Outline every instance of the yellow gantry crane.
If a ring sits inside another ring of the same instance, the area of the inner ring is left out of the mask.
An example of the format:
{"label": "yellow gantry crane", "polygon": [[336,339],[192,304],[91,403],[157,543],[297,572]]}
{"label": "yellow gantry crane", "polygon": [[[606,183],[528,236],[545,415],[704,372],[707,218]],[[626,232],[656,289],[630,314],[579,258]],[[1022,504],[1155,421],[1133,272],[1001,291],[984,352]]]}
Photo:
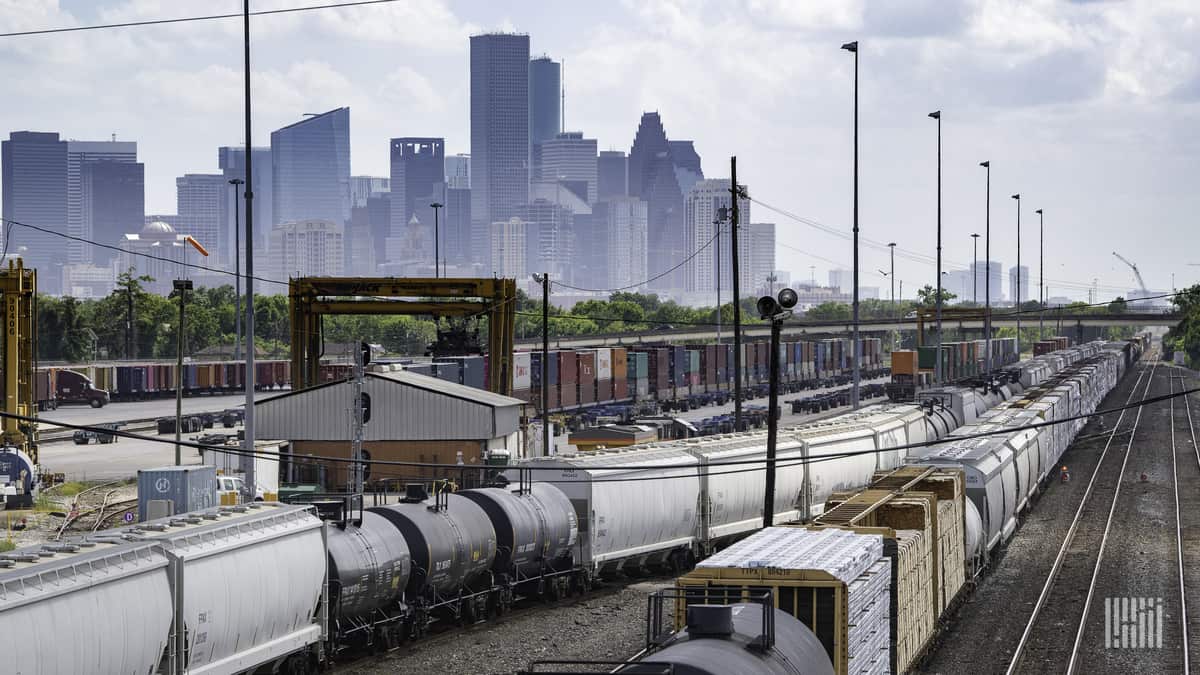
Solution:
{"label": "yellow gantry crane", "polygon": [[[3,301],[4,315],[4,333],[2,363],[4,376],[0,377],[5,413],[29,417],[36,417],[36,398],[34,372],[36,341],[35,299],[36,293],[36,270],[24,268],[21,259],[9,261],[7,268],[0,268],[0,297]],[[38,464],[37,434],[36,425],[5,416],[0,427],[0,445],[17,448],[27,454],[34,465]]]}
{"label": "yellow gantry crane", "polygon": [[[488,321],[489,390],[502,394],[511,394],[513,337],[517,294],[515,280],[498,278],[426,278],[302,277],[289,280],[289,308],[291,324],[292,380],[293,390],[309,387],[319,383],[319,364],[322,353],[321,317],[325,315],[430,315],[436,317],[486,317]],[[419,298],[419,300],[401,300],[397,298]]]}

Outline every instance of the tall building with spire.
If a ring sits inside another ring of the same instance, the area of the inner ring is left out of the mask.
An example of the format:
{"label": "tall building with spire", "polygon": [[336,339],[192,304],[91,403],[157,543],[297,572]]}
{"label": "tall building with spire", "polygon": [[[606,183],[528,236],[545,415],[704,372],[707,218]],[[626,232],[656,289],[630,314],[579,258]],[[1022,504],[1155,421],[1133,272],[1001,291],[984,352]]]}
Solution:
{"label": "tall building with spire", "polygon": [[495,223],[506,223],[521,212],[529,202],[530,107],[529,96],[529,35],[502,33],[490,33],[472,36],[470,42],[471,206],[471,217],[486,233],[511,231],[506,224],[498,229],[491,226]]}
{"label": "tall building with spire", "polygon": [[552,60],[547,55],[530,60],[528,65],[529,82],[528,86],[529,114],[529,138],[531,145],[554,139],[562,130],[561,105],[561,64]]}
{"label": "tall building with spire", "polygon": [[[661,118],[656,111],[643,114],[628,157],[629,194],[648,203],[648,245],[652,254],[649,261],[649,276],[658,278],[649,284],[652,290],[677,293],[686,290],[688,283],[684,267],[668,272],[693,252],[687,249],[686,239],[684,191],[681,187],[681,179],[689,190],[695,181],[703,178],[698,156],[690,145],[673,147],[667,137]],[[672,150],[680,150],[682,164],[677,165]]]}

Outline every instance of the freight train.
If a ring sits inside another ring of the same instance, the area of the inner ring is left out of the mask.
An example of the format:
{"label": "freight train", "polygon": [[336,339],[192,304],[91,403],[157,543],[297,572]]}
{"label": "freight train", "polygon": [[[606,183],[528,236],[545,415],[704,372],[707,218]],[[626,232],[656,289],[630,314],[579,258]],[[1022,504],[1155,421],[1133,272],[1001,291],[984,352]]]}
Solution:
{"label": "freight train", "polygon": [[[327,523],[302,506],[260,504],[196,512],[0,556],[0,630],[29,648],[20,672],[244,672],[258,669],[302,672],[352,646],[386,646],[423,633],[437,621],[473,622],[508,610],[517,599],[586,591],[597,577],[652,568],[680,570],[760,528],[766,434],[751,432],[600,452],[586,457],[537,459],[509,468],[497,486],[454,492],[441,483],[430,496],[424,486],[413,486],[399,503],[371,507],[319,504]],[[879,404],[834,418],[779,431],[775,509],[776,521],[832,519],[839,500],[908,463],[971,471],[975,466],[918,446],[954,433],[960,426],[1018,409],[1048,420],[1088,411],[1120,374],[1134,346],[1092,343],[1013,365],[983,391],[952,387],[927,400],[910,404]],[[1015,513],[1035,490],[1044,465],[1029,458],[1030,451],[1056,460],[1070,436],[1055,436],[1052,428],[1014,431],[1023,441],[989,448],[997,469],[978,465],[996,477],[966,491],[975,512],[965,502],[943,524],[960,521],[961,555],[981,564],[1008,535],[1008,511],[993,506],[994,493]],[[50,617],[68,620],[75,650],[61,650],[50,644],[59,633],[40,629]],[[992,399],[1009,403],[996,413],[981,409]]]}
{"label": "freight train", "polygon": [[[550,351],[547,384],[551,412],[562,412],[604,404],[653,400],[668,407],[677,402],[696,401],[706,393],[732,391],[734,375],[733,345],[665,346]],[[176,364],[148,362],[39,367],[38,408],[51,410],[60,404],[79,402],[99,407],[110,401],[128,401],[175,396]],[[850,341],[842,338],[818,341],[785,342],[781,347],[781,381],[787,391],[847,381],[850,370]],[[245,388],[245,364],[239,361],[192,362],[183,366],[182,386],[186,396],[237,393]],[[397,360],[412,371],[480,389],[489,389],[487,356],[444,357],[430,361]],[[541,352],[515,352],[511,395],[527,402],[541,405]],[[743,344],[743,384],[749,387],[766,387],[769,345],[764,341]],[[268,390],[291,387],[291,362],[286,360],[260,360],[255,363],[256,389]],[[866,338],[862,340],[864,378],[885,374],[880,339]],[[353,370],[351,364],[327,362],[320,365],[321,382],[348,378]]]}

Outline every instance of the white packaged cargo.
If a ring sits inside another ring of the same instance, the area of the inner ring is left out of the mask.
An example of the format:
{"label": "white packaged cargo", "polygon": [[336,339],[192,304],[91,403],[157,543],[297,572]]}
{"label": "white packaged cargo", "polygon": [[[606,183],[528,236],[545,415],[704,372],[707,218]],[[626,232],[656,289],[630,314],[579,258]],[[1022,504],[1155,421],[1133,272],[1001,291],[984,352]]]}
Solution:
{"label": "white packaged cargo", "polygon": [[318,644],[325,636],[325,618],[315,613],[324,604],[327,554],[323,523],[305,507],[260,503],[236,507],[227,507],[144,523],[120,532],[140,540],[158,542],[169,558],[177,620],[185,629],[175,631],[175,672],[202,673],[236,673],[254,669],[309,645]]}
{"label": "white packaged cargo", "polygon": [[[697,520],[696,509],[699,499],[699,479],[696,458],[680,449],[650,445],[606,450],[573,457],[535,458],[523,464],[531,470],[531,480],[550,482],[563,491],[571,501],[578,517],[583,564],[593,571],[620,569],[625,564],[661,563],[673,552],[692,547],[696,541]],[[518,470],[508,471],[509,480],[518,482]],[[674,518],[665,521],[660,514],[674,514]]]}
{"label": "white packaged cargo", "polygon": [[9,647],[3,651],[4,672],[43,675],[66,673],[154,673],[168,645],[172,620],[172,608],[167,556],[153,543],[132,543],[101,536],[75,542],[19,549],[0,556],[0,631]]}
{"label": "white packaged cargo", "polygon": [[596,372],[596,381],[611,380],[613,376],[612,367],[612,352],[611,348],[595,348]]}
{"label": "white packaged cargo", "polygon": [[512,391],[526,391],[531,389],[531,352],[515,352],[513,355],[512,378]]}

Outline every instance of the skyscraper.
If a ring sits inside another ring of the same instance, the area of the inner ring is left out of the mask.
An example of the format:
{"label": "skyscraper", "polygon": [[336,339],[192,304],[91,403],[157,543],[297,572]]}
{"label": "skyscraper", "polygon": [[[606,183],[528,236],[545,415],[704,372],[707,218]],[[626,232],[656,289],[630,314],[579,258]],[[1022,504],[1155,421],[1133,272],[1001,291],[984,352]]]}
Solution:
{"label": "skyscraper", "polygon": [[[67,144],[55,133],[21,131],[11,133],[9,139],[0,144],[0,170],[2,174],[2,213],[4,219],[41,227],[62,233],[67,233]],[[50,285],[62,274],[50,272],[52,264],[62,265],[65,240],[50,234],[6,223],[0,230],[9,255],[21,253],[26,266],[44,270],[41,277],[50,281],[38,290],[54,292]]]}
{"label": "skyscraper", "polygon": [[[434,197],[440,194],[440,186],[445,180],[444,138],[433,138],[406,137],[390,139],[391,197],[393,201],[391,216],[394,230],[407,224],[416,212],[423,223],[426,219],[422,214]],[[432,216],[427,222],[432,227]]]}
{"label": "skyscraper", "polygon": [[[67,232],[73,236],[88,239],[92,239],[92,224],[85,219],[82,186],[84,168],[91,163],[101,161],[137,163],[137,142],[99,141],[82,141],[68,140],[67,145],[67,205],[68,211]],[[95,248],[81,241],[66,241],[67,261],[71,263],[91,263]],[[128,192],[113,196],[130,199]],[[92,194],[93,199],[104,199],[100,195]],[[131,209],[137,206],[133,203],[125,206]]]}
{"label": "skyscraper", "polygon": [[316,219],[278,224],[272,228],[270,250],[271,268],[276,279],[286,279],[299,276],[340,276],[344,273],[343,224]]}
{"label": "skyscraper", "polygon": [[[694,142],[689,140],[682,141],[669,141],[672,160],[675,167],[676,177],[680,185],[680,191],[686,194],[697,181],[704,179],[700,157],[694,147]],[[743,218],[741,222],[749,222]]]}
{"label": "skyscraper", "polygon": [[[228,266],[233,264],[233,241],[238,241],[240,248],[239,254],[244,261],[246,243],[242,235],[234,236],[235,215],[243,235],[245,231],[245,185],[236,190],[228,181],[234,179],[245,181],[245,146],[226,146],[218,148],[218,166],[227,183],[226,204],[223,209],[228,219],[222,235],[220,256]],[[266,260],[270,232],[273,224],[273,166],[271,149],[267,147],[252,147],[253,171],[252,200],[254,231],[254,248],[259,260]],[[231,200],[239,200],[237,210],[232,207]]]}
{"label": "skyscraper", "polygon": [[526,271],[526,225],[519,217],[513,217],[505,221],[491,223],[489,238],[495,245],[491,248],[490,267],[497,276],[524,280],[527,276]]}
{"label": "skyscraper", "polygon": [[445,162],[445,174],[448,187],[458,189],[469,189],[471,186],[470,155],[461,153],[455,155],[446,157]]}
{"label": "skyscraper", "polygon": [[471,182],[472,220],[484,225],[506,224],[498,230],[489,226],[488,232],[509,233],[508,220],[519,214],[529,200],[529,36],[525,35],[495,33],[472,36],[470,41],[471,141]]}
{"label": "skyscraper", "polygon": [[978,286],[979,304],[987,304],[988,275],[990,278],[991,301],[998,301],[1005,297],[1001,286],[1002,276],[1002,264],[998,261],[984,262],[976,265],[973,261],[970,266],[975,278],[975,282]]}
{"label": "skyscraper", "polygon": [[[683,268],[667,273],[693,252],[686,247],[684,195],[669,142],[659,114],[654,112],[643,114],[630,151],[628,164],[629,194],[648,202],[648,245],[653,254],[649,261],[651,277],[656,277],[650,288],[662,291],[680,291],[687,288],[688,280]],[[690,190],[693,177],[702,178],[702,173],[698,173],[698,155],[694,159],[689,155],[681,169]],[[675,146],[685,151],[687,147]]]}
{"label": "skyscraper", "polygon": [[829,287],[836,289],[843,293],[852,293],[853,287],[853,274],[851,270],[841,269],[832,269],[828,271]]}
{"label": "skyscraper", "polygon": [[[124,234],[141,229],[144,217],[144,164],[137,162],[101,160],[82,163],[80,184],[82,220],[90,231],[90,238],[99,243],[112,247],[120,246]],[[118,255],[112,248],[92,247],[92,263],[105,267]]]}
{"label": "skyscraper", "polygon": [[582,185],[582,189],[577,191],[578,196],[590,203],[597,201],[597,140],[584,138],[582,132],[565,132],[557,134],[554,138],[542,142],[540,148],[540,174],[533,179],[549,182],[560,182],[566,184]]}
{"label": "skyscraper", "polygon": [[229,206],[231,189],[223,174],[186,174],[176,179],[178,220],[176,230],[178,234],[191,235],[205,247],[214,250],[220,250],[227,220],[225,209]]}
{"label": "skyscraper", "polygon": [[640,199],[620,196],[602,200],[596,203],[586,227],[577,227],[577,245],[580,250],[575,264],[577,284],[593,288],[620,288],[635,287],[647,279],[647,204]]}
{"label": "skyscraper", "polygon": [[531,145],[554,139],[562,130],[561,107],[561,65],[545,55],[528,61],[529,141]]}
{"label": "skyscraper", "polygon": [[[1021,303],[1028,301],[1031,297],[1029,281],[1029,267],[1022,264],[1019,268],[1014,266],[1009,268],[1009,288],[1010,292],[1009,297],[1014,298],[1014,302]],[[1019,298],[1017,295],[1019,285]]]}
{"label": "skyscraper", "polygon": [[[686,290],[697,293],[711,293],[717,289],[717,268],[720,267],[720,287],[723,292],[732,290],[732,268],[731,241],[728,224],[724,224],[718,246],[715,221],[721,208],[731,208],[732,202],[729,179],[709,179],[696,182],[688,192],[686,202],[686,226],[685,239],[686,249],[690,252],[699,251],[684,267],[687,280]],[[748,223],[750,216],[750,201],[742,198],[739,202],[741,223]],[[739,232],[739,248],[748,253],[746,227],[744,224]],[[740,258],[742,279],[748,278],[748,259],[744,255]]]}
{"label": "skyscraper", "polygon": [[605,199],[613,197],[623,197],[629,195],[628,168],[628,162],[626,154],[621,151],[600,151],[597,161],[597,199]]}
{"label": "skyscraper", "polygon": [[351,176],[351,198],[352,208],[365,207],[368,199],[381,194],[390,194],[391,179],[387,177],[364,176]]}
{"label": "skyscraper", "polygon": [[575,251],[574,229],[575,217],[574,211],[560,202],[538,197],[529,204],[523,218],[527,248],[526,270],[530,273],[550,273],[553,278],[571,283],[574,279],[574,271],[572,267]]}
{"label": "skyscraper", "polygon": [[749,223],[745,228],[740,228],[739,237],[740,265],[740,283],[742,288],[752,289],[762,287],[767,281],[768,277],[774,275],[775,267],[775,223]]}
{"label": "skyscraper", "polygon": [[297,221],[324,220],[343,225],[350,217],[350,108],[344,107],[310,117],[272,132],[271,139],[273,202],[273,222],[277,224]]}

